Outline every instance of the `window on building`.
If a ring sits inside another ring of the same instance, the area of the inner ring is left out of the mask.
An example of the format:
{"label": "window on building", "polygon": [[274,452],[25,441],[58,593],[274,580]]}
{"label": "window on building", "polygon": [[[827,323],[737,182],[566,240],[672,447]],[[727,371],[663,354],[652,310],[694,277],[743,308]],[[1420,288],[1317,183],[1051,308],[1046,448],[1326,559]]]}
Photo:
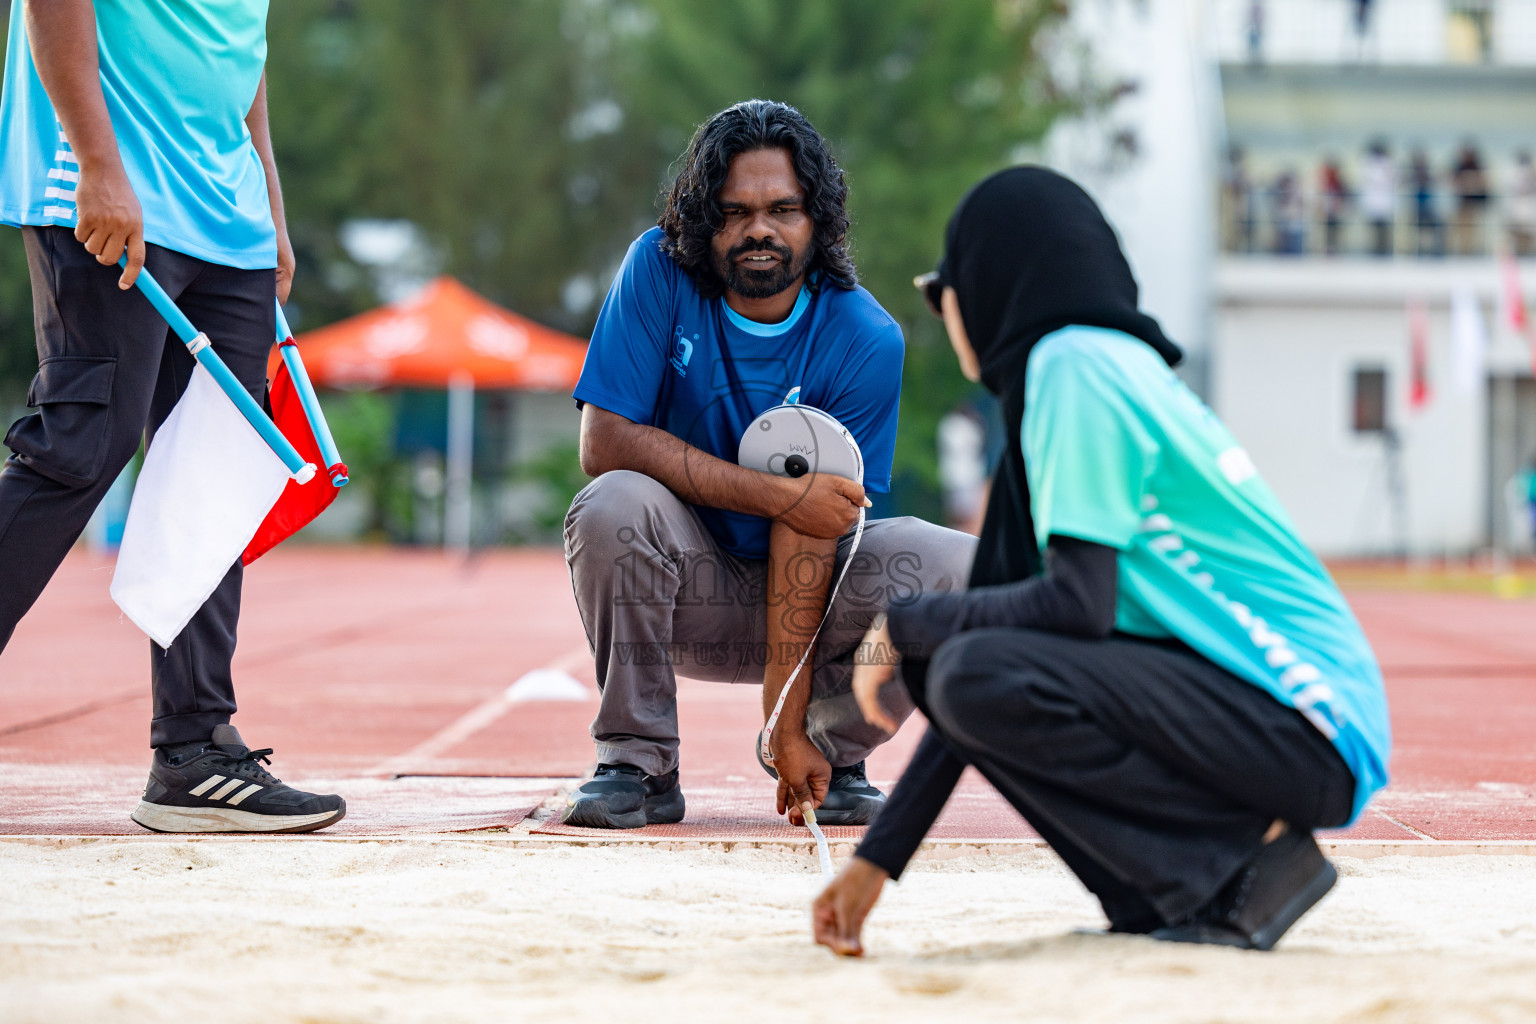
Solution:
{"label": "window on building", "polygon": [[1449,0],[1447,7],[1447,59],[1457,63],[1487,63],[1493,59],[1493,0]]}
{"label": "window on building", "polygon": [[1353,372],[1353,430],[1357,433],[1378,433],[1387,430],[1387,371],[1380,367],[1357,367]]}

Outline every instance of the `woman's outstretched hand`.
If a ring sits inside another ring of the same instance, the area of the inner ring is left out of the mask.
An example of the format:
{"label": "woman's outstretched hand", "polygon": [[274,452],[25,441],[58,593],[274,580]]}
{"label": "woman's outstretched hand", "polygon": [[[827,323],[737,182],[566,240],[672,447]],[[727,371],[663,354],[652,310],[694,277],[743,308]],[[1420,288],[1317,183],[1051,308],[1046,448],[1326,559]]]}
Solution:
{"label": "woman's outstretched hand", "polygon": [[855,855],[816,899],[813,905],[813,924],[814,940],[842,956],[862,956],[861,932],[864,921],[875,904],[889,875],[882,869]]}
{"label": "woman's outstretched hand", "polygon": [[855,653],[855,665],[852,683],[852,690],[859,708],[867,722],[893,735],[900,726],[889,717],[879,701],[879,690],[892,679],[899,657],[892,642],[884,613],[875,619],[875,624],[868,632]]}

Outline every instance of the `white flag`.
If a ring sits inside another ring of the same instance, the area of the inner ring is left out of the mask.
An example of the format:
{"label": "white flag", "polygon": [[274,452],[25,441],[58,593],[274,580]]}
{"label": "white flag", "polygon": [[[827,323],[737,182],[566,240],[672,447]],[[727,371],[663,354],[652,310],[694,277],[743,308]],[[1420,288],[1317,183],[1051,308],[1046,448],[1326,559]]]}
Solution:
{"label": "white flag", "polygon": [[199,364],[182,398],[155,435],[137,480],[111,586],[112,597],[129,618],[164,649],[168,647],[236,562],[288,482],[288,469]]}
{"label": "white flag", "polygon": [[1460,286],[1453,291],[1451,306],[1451,343],[1452,355],[1451,380],[1456,391],[1464,395],[1474,395],[1484,386],[1487,349],[1489,344],[1487,329],[1478,299],[1470,287]]}

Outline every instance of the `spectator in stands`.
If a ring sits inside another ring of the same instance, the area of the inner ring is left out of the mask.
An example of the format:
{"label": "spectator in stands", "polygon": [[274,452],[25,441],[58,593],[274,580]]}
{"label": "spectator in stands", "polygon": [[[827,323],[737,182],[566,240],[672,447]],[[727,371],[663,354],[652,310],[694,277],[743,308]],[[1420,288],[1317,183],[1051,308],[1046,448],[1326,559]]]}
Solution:
{"label": "spectator in stands", "polygon": [[1275,226],[1275,253],[1282,255],[1299,255],[1304,253],[1306,210],[1299,179],[1294,171],[1287,169],[1280,174],[1274,184],[1272,197]]}
{"label": "spectator in stands", "polygon": [[1410,181],[1413,190],[1415,207],[1416,251],[1419,256],[1443,256],[1445,249],[1444,226],[1436,207],[1434,175],[1427,156],[1421,149],[1416,149],[1411,158]]}
{"label": "spectator in stands", "polygon": [[1366,57],[1366,49],[1371,31],[1372,0],[1353,0],[1353,20],[1355,33],[1356,53],[1356,59],[1363,62]]}
{"label": "spectator in stands", "polygon": [[1483,249],[1481,238],[1484,214],[1490,198],[1488,180],[1475,145],[1469,142],[1462,147],[1453,172],[1453,186],[1457,199],[1456,214],[1453,230],[1453,248],[1457,255],[1474,255]]}
{"label": "spectator in stands", "polygon": [[1250,0],[1247,16],[1247,30],[1248,60],[1250,65],[1257,68],[1263,65],[1264,34],[1266,17],[1264,0]]}
{"label": "spectator in stands", "polygon": [[1229,147],[1223,182],[1225,199],[1224,212],[1224,227],[1225,249],[1234,252],[1251,253],[1254,248],[1254,224],[1252,188],[1247,175],[1244,152],[1240,146]]}
{"label": "spectator in stands", "polygon": [[1320,191],[1324,228],[1325,252],[1329,255],[1337,255],[1340,250],[1339,241],[1342,224],[1352,198],[1350,190],[1345,180],[1338,160],[1330,155],[1323,163],[1320,178]]}
{"label": "spectator in stands", "polygon": [[1522,150],[1517,154],[1514,175],[1509,188],[1506,215],[1511,244],[1514,254],[1521,257],[1536,255],[1536,168],[1529,150]]}
{"label": "spectator in stands", "polygon": [[1361,209],[1372,229],[1372,254],[1379,257],[1389,256],[1392,251],[1392,232],[1396,201],[1396,174],[1390,151],[1385,141],[1379,139],[1370,144],[1365,164],[1361,196]]}
{"label": "spectator in stands", "polygon": [[985,420],[972,405],[956,407],[940,419],[937,430],[938,473],[943,494],[946,524],[953,529],[974,535],[979,535],[988,495],[989,478],[986,453],[987,431]]}
{"label": "spectator in stands", "polygon": [[1526,495],[1532,533],[1533,543],[1536,543],[1536,454],[1533,454],[1527,469],[1526,484]]}

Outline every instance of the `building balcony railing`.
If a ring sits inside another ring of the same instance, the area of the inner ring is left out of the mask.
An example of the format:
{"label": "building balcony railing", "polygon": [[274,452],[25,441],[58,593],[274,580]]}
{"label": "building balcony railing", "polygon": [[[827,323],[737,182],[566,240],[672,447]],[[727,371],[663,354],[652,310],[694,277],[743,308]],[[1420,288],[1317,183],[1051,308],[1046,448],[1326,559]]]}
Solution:
{"label": "building balcony railing", "polygon": [[1220,209],[1220,248],[1226,254],[1243,255],[1401,258],[1476,257],[1511,252],[1518,256],[1536,256],[1536,199],[1490,196],[1484,201],[1440,197],[1424,200],[1412,193],[1399,194],[1389,215],[1365,212],[1357,200],[1336,200],[1316,194],[1297,195],[1276,190],[1257,190],[1241,193],[1223,190]]}

